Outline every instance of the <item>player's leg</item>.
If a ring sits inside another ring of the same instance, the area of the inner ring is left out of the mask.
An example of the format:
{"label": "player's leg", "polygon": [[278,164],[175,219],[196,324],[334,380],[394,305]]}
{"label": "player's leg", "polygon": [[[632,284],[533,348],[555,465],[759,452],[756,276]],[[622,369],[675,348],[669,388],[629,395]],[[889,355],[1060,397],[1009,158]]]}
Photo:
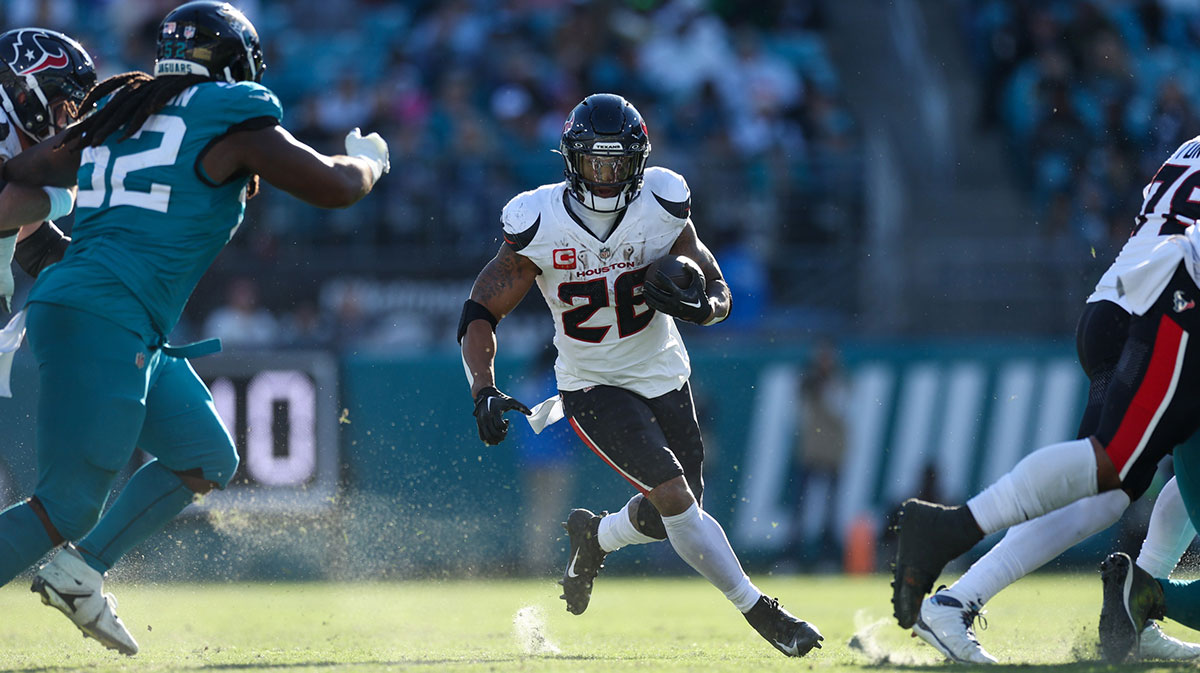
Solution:
{"label": "player's leg", "polygon": [[77,546],[86,561],[99,572],[106,572],[130,549],[164,526],[198,496],[227,484],[236,470],[238,459],[232,439],[215,410],[210,393],[186,359],[164,356],[156,370],[147,399],[147,414],[137,446],[157,458],[144,464],[123,489],[114,503],[91,532]]}
{"label": "player's leg", "polygon": [[1055,510],[1076,501],[1120,486],[1134,499],[1146,489],[1159,460],[1174,444],[1146,441],[1162,424],[1156,410],[1169,404],[1176,390],[1173,386],[1183,365],[1180,358],[1187,334],[1158,307],[1154,319],[1142,318],[1132,321],[1117,369],[1107,390],[1096,437],[1057,444],[1037,450],[1020,461],[1008,474],[960,507],[948,508],[912,500],[904,505],[892,600],[901,626],[907,627],[916,622],[923,595],[929,591],[946,563],[972,547],[983,536]]}
{"label": "player's leg", "polygon": [[[972,565],[962,577],[948,588],[924,599],[913,632],[954,661],[990,664],[996,660],[978,643],[972,624],[986,602],[1010,584],[1048,562],[1070,547],[1115,523],[1128,506],[1129,499],[1123,490],[1117,489],[1085,498],[1064,507],[1011,528],[1002,540]],[[1078,438],[1085,438],[1096,432],[1107,388],[1112,379],[1128,334],[1129,314],[1112,302],[1102,301],[1086,305],[1077,324],[1076,341],[1078,358],[1090,384],[1088,401],[1080,423]]]}
{"label": "player's leg", "polygon": [[[1200,334],[1200,313],[1187,307],[1176,312],[1173,297],[1181,292],[1188,296],[1200,296],[1200,291],[1181,267],[1151,310],[1131,321],[1129,342],[1110,388],[1096,435],[1119,469],[1125,488],[1133,498],[1140,495],[1150,483],[1159,458],[1194,434],[1200,426],[1200,344],[1191,343],[1191,335]],[[1164,588],[1172,592],[1172,618],[1186,624],[1200,627],[1200,597],[1185,583],[1153,580],[1123,554],[1113,554],[1103,564],[1104,599],[1100,622],[1100,638],[1106,659],[1118,661],[1135,652],[1148,619],[1157,618]],[[1188,481],[1187,464],[1192,451],[1181,446],[1176,461],[1181,494],[1186,505]]]}
{"label": "player's leg", "polygon": [[[143,402],[148,383],[147,365],[153,365],[153,356],[139,337],[96,315],[63,307],[34,303],[28,310],[29,341],[39,370],[38,458],[39,476],[34,496],[44,509],[50,528],[67,540],[80,539],[94,526],[116,475],[130,460],[145,412]],[[114,613],[110,597],[103,593],[102,574],[87,566],[70,547],[50,572],[37,574],[32,587],[46,603],[62,611],[86,634],[125,654],[137,653],[137,644]],[[48,551],[43,541],[36,551]]]}
{"label": "player's leg", "polygon": [[703,442],[695,412],[689,384],[680,389],[647,401],[657,427],[662,431],[666,443],[684,473],[658,485],[645,496],[649,504],[646,518],[652,522],[660,522],[672,545],[680,556],[721,591],[743,614],[755,605],[762,595],[745,574],[719,523],[703,510]]}
{"label": "player's leg", "polygon": [[568,611],[578,615],[587,609],[594,579],[608,553],[629,544],[646,543],[668,538],[660,519],[643,496],[657,484],[682,476],[683,469],[668,448],[665,436],[655,421],[645,398],[627,390],[610,386],[593,386],[581,391],[562,391],[564,410],[569,422],[586,446],[639,491],[616,515],[596,515],[585,509],[572,510],[565,525],[570,541],[568,564],[562,582]]}
{"label": "player's leg", "polygon": [[[1169,577],[1196,534],[1182,497],[1178,479],[1173,477],[1164,487],[1156,499],[1146,536],[1135,564],[1155,578],[1164,579]],[[1155,621],[1150,620],[1140,634],[1138,655],[1140,659],[1177,660],[1200,660],[1200,644],[1179,640],[1164,633]],[[1183,453],[1177,448],[1176,453]]]}
{"label": "player's leg", "polygon": [[[1155,571],[1162,571],[1162,565],[1146,569],[1157,579],[1163,590],[1166,616],[1194,629],[1200,629],[1200,583],[1193,581],[1176,581],[1164,579],[1167,575],[1161,575]],[[1175,456],[1176,481],[1179,486],[1179,500],[1184,506],[1193,522],[1200,521],[1200,450],[1190,446],[1182,446],[1176,449]],[[1142,566],[1140,555],[1137,566]]]}
{"label": "player's leg", "polygon": [[[786,611],[777,600],[762,594],[746,574],[718,521],[704,509],[704,444],[691,395],[691,383],[681,389],[649,400],[650,407],[683,471],[685,484],[695,499],[682,514],[660,518],[677,554],[725,595],[758,633],[784,655],[803,656],[813,648],[820,648],[823,637],[814,626]],[[671,512],[661,500],[654,499],[646,518],[651,518],[660,511]],[[685,504],[677,501],[674,511]]]}
{"label": "player's leg", "polygon": [[619,414],[575,414],[568,408],[572,424],[587,444],[643,492],[643,499],[637,505],[637,526],[641,533],[664,533],[679,556],[716,586],[774,647],[786,655],[801,656],[820,644],[821,634],[780,607],[778,601],[765,598],[745,574],[719,523],[702,509],[693,488],[702,495],[703,445],[689,386],[649,400],[615,388],[589,405],[591,409],[611,409]]}

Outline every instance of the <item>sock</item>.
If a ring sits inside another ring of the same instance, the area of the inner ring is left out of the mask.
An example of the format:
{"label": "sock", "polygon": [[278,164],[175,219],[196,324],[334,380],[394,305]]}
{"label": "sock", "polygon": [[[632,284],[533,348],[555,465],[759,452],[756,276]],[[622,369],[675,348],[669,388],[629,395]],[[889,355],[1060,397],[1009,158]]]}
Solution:
{"label": "sock", "polygon": [[1052,445],[1038,449],[1024,458],[1010,471],[993,484],[967,502],[967,506],[985,535],[993,533],[1037,517],[1083,498],[1097,494],[1095,454],[1090,440],[1082,439]]}
{"label": "sock", "polygon": [[1007,586],[1050,561],[1069,548],[1117,522],[1129,504],[1128,494],[1118,489],[1082,499],[1052,512],[1012,527],[998,544],[972,565],[962,577],[950,587],[951,593],[982,606]]}
{"label": "sock", "polygon": [[751,582],[743,570],[719,523],[694,503],[689,509],[679,515],[662,517],[670,542],[678,555],[717,588],[742,612],[748,611],[762,594]]}
{"label": "sock", "polygon": [[1159,583],[1163,588],[1166,607],[1166,616],[1192,629],[1200,629],[1200,580],[1182,581],[1159,579]]}
{"label": "sock", "polygon": [[1156,500],[1148,526],[1147,533],[1137,559],[1136,564],[1156,578],[1168,578],[1179,562],[1182,556],[1196,535],[1196,530],[1191,522],[1182,498],[1177,480],[1173,477],[1164,487]]}
{"label": "sock", "polygon": [[87,563],[101,573],[107,572],[127,551],[164,526],[194,499],[194,494],[177,476],[155,459],[141,467],[122,490],[113,505],[101,518],[94,528],[76,546]]}
{"label": "sock", "polygon": [[601,548],[606,552],[613,552],[625,546],[639,544],[646,544],[660,541],[642,533],[634,526],[630,517],[631,513],[631,507],[636,507],[635,502],[640,503],[642,496],[634,495],[619,512],[605,517],[599,523],[597,540]]}
{"label": "sock", "polygon": [[0,587],[6,584],[37,561],[53,547],[51,539],[33,509],[26,501],[22,501],[0,512]]}

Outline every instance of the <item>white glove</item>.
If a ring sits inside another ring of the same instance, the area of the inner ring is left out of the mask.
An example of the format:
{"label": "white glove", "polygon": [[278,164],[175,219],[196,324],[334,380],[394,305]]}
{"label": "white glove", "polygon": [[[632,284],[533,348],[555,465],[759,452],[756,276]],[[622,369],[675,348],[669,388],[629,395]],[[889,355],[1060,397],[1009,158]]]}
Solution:
{"label": "white glove", "polygon": [[15,282],[12,270],[12,264],[15,252],[17,237],[15,230],[12,235],[0,239],[0,311],[7,312],[11,310],[13,296],[15,288]]}
{"label": "white glove", "polygon": [[346,155],[366,160],[370,164],[374,183],[381,175],[387,173],[390,168],[388,145],[378,133],[373,132],[365,136],[361,136],[360,128],[356,127],[348,133],[345,139]]}

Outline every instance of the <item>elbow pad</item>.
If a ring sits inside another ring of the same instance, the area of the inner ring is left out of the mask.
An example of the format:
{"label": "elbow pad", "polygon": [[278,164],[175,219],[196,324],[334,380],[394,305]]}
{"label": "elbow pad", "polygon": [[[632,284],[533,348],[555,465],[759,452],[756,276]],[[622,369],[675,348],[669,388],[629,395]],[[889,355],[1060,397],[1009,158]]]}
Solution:
{"label": "elbow pad", "polygon": [[63,258],[71,239],[49,221],[43,223],[33,233],[17,243],[14,257],[23,270],[31,276],[36,277],[47,267],[59,261]]}
{"label": "elbow pad", "polygon": [[490,325],[494,333],[499,320],[483,305],[469,298],[464,304],[463,310],[460,319],[457,336],[458,343],[461,344],[470,323],[478,319],[486,320]]}

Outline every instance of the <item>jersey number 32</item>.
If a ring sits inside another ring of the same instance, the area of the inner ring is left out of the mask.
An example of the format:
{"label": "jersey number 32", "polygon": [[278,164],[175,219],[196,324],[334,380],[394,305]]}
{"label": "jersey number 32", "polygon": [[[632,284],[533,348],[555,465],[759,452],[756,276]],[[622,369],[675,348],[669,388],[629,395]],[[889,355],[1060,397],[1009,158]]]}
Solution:
{"label": "jersey number 32", "polygon": [[[81,165],[94,164],[89,186],[79,185],[77,207],[99,208],[104,205],[106,194],[111,193],[108,203],[110,207],[125,205],[167,213],[171,188],[168,184],[152,183],[149,192],[130,191],[125,188],[125,179],[130,172],[146,168],[175,164],[186,130],[186,125],[183,119],[177,116],[156,114],[149,117],[131,139],[136,141],[145,131],[161,134],[158,146],[130,154],[119,156],[112,160],[110,147],[102,145],[85,149],[82,154]],[[111,159],[111,175],[106,186],[105,177]]]}

